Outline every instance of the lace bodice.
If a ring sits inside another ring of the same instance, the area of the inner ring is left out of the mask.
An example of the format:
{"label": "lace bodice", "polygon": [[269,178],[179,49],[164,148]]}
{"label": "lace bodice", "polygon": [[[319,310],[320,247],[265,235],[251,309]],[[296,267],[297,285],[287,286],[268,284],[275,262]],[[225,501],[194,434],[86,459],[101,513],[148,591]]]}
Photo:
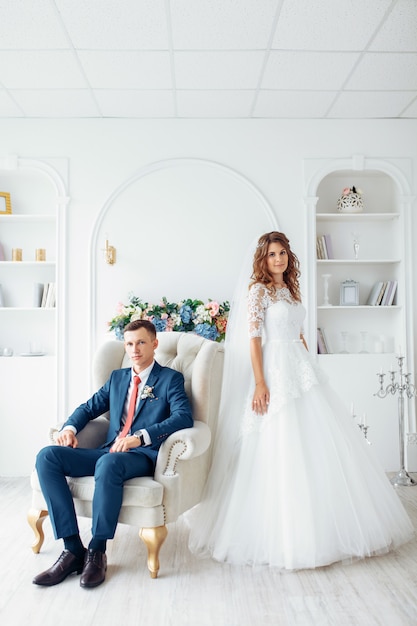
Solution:
{"label": "lace bodice", "polygon": [[288,288],[278,289],[276,293],[272,293],[263,285],[259,283],[255,283],[249,290],[248,301],[248,312],[249,334],[249,338],[259,337],[263,337],[267,340],[282,340],[287,341],[298,340],[303,330],[303,323],[305,316],[305,308],[301,303],[294,300]]}

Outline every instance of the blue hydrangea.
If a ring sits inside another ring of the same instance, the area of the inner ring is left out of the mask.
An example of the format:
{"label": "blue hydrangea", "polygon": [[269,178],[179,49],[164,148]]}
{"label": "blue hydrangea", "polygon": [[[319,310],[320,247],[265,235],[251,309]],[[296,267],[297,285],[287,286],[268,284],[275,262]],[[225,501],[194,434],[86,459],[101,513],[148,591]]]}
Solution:
{"label": "blue hydrangea", "polygon": [[207,339],[214,341],[219,337],[219,334],[217,328],[206,323],[200,323],[202,324],[197,324],[195,327],[195,333]]}
{"label": "blue hydrangea", "polygon": [[153,323],[155,327],[157,332],[164,332],[166,329],[167,324],[167,320],[165,319],[154,318],[153,320],[152,318],[152,323]]}
{"label": "blue hydrangea", "polygon": [[192,308],[188,305],[184,305],[180,307],[179,313],[181,318],[184,324],[187,324],[191,322],[192,318],[193,312]]}
{"label": "blue hydrangea", "polygon": [[114,327],[114,331],[116,339],[122,341],[124,340],[124,337],[123,326],[121,325]]}

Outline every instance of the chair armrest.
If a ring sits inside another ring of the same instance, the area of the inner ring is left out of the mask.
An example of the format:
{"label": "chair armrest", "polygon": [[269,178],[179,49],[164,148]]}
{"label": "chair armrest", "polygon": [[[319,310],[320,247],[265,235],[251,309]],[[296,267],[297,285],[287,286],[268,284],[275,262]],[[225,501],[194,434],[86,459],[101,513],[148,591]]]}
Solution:
{"label": "chair armrest", "polygon": [[[108,430],[108,425],[109,423],[107,419],[103,417],[99,417],[91,421],[85,426],[85,428],[76,435],[80,447],[85,448],[95,448],[105,443]],[[63,423],[49,429],[49,442],[52,444],[56,444],[56,438],[63,424]]]}
{"label": "chair armrest", "polygon": [[199,421],[195,421],[193,427],[179,430],[169,436],[160,447],[158,454],[155,475],[172,476],[176,474],[176,468],[178,460],[188,460],[202,455],[209,447],[211,440],[211,433],[210,429],[206,423]]}

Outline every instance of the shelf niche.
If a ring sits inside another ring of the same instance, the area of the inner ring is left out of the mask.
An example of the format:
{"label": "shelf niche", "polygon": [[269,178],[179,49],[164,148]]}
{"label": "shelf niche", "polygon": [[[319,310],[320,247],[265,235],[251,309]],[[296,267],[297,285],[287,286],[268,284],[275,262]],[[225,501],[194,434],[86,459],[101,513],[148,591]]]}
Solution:
{"label": "shelf niche", "polygon": [[[315,268],[308,280],[309,291],[308,296],[309,309],[308,334],[312,350],[317,349],[317,328],[324,328],[331,354],[340,354],[346,347],[346,334],[343,340],[341,333],[347,333],[347,353],[363,356],[374,353],[395,353],[401,345],[411,355],[413,344],[408,323],[410,295],[410,287],[407,281],[408,272],[407,237],[411,201],[408,164],[402,159],[383,160],[352,157],[352,159],[310,160],[306,166],[308,196],[306,200],[309,232],[309,268]],[[392,306],[368,306],[367,302],[373,287],[379,281],[383,282],[394,281],[398,283]],[[353,186],[362,191],[364,210],[357,213],[345,213],[337,210],[337,202],[344,188]],[[359,282],[359,306],[340,306],[340,284],[349,280]],[[331,242],[331,258],[319,259],[316,247],[317,238],[329,234]],[[325,296],[325,274],[330,275],[327,282],[328,307]],[[354,240],[360,245],[355,259]]]}

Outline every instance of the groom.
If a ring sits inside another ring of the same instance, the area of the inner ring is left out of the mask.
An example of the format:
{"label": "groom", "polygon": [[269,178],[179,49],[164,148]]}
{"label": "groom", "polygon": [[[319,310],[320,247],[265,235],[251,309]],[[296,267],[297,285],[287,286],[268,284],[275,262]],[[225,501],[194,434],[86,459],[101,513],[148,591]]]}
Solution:
{"label": "groom", "polygon": [[[106,569],[106,541],[114,537],[122,502],[124,481],[136,477],[153,475],[159,448],[164,440],[173,432],[193,425],[190,405],[184,387],[183,375],[167,367],[162,367],[153,359],[158,343],[155,327],[150,321],[137,320],[128,324],[124,330],[125,349],[133,364],[132,368],[114,369],[109,379],[88,401],[77,408],[65,423],[57,438],[58,445],[45,447],[37,455],[36,467],[43,494],[46,500],[55,538],[63,538],[65,549],[53,566],[33,579],[33,584],[50,586],[60,583],[72,572],[81,573],[80,586],[86,588],[96,587],[104,581]],[[95,476],[92,522],[92,538],[87,550],[82,544],[71,494],[66,477]],[[110,412],[109,425],[106,443],[98,449],[79,449],[76,435],[88,422],[108,411]]]}

